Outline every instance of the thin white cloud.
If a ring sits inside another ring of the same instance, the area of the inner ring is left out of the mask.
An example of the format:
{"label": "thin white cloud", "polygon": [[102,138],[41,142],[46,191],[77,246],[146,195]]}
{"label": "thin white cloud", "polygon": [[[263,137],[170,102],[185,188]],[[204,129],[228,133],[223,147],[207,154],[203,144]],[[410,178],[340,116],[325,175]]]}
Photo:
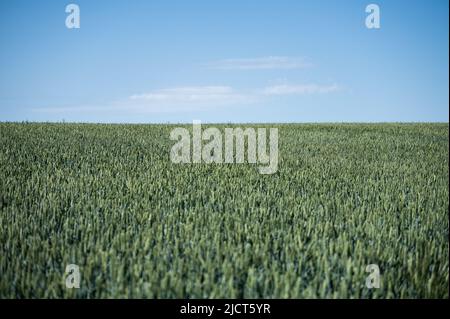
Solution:
{"label": "thin white cloud", "polygon": [[310,84],[294,85],[285,84],[283,85],[277,85],[268,87],[263,90],[263,94],[268,95],[295,95],[318,94],[323,94],[328,93],[335,92],[339,90],[339,86],[337,84],[325,85]]}
{"label": "thin white cloud", "polygon": [[227,59],[216,61],[211,62],[205,65],[210,69],[229,70],[259,70],[282,69],[293,69],[306,68],[312,65],[303,58],[299,57],[268,56],[268,57],[253,58],[233,59]]}
{"label": "thin white cloud", "polygon": [[245,92],[238,92],[231,87],[227,86],[190,86],[186,87],[178,87],[154,90],[146,93],[132,95],[127,100],[119,103],[133,110],[141,112],[176,112],[191,111],[208,110],[220,107],[234,105],[241,105],[255,102],[257,97],[253,94]]}
{"label": "thin white cloud", "polygon": [[109,112],[126,111],[132,113],[165,113],[208,110],[229,105],[240,105],[254,102],[258,96],[243,92],[237,92],[232,87],[226,86],[186,86],[153,90],[145,93],[131,95],[127,98],[118,101],[114,101],[104,105],[88,106],[90,105],[83,105],[71,107],[45,107],[32,109],[36,112],[53,113],[94,112]]}
{"label": "thin white cloud", "polygon": [[91,106],[87,105],[70,107],[46,107],[32,109],[36,112],[51,113],[70,113],[91,112],[95,113],[110,112],[151,113],[167,113],[178,112],[201,111],[214,109],[219,107],[252,104],[257,102],[263,104],[268,97],[273,96],[296,95],[325,94],[334,92],[340,89],[337,84],[326,85],[308,84],[293,85],[291,84],[281,84],[248,91],[236,90],[229,86],[191,86],[160,89],[150,91],[146,93],[136,94],[132,95],[125,99],[104,105],[99,105]]}
{"label": "thin white cloud", "polygon": [[245,101],[248,96],[237,93],[230,86],[192,86],[190,87],[180,87],[155,90],[147,93],[132,95],[129,99],[138,102],[147,102],[151,103],[155,102],[164,103],[191,103],[214,102],[226,103],[233,102]]}

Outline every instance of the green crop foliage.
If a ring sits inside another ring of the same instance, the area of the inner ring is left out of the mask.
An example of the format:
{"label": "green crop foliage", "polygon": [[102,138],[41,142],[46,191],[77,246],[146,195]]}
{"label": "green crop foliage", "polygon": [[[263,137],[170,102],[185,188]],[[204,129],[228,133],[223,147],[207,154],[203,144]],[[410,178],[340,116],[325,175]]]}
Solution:
{"label": "green crop foliage", "polygon": [[[449,274],[449,159],[449,124],[306,124],[260,125],[279,128],[279,171],[272,175],[261,175],[254,164],[173,164],[168,156],[173,142],[168,138],[173,125],[139,125],[0,123],[0,298],[337,298],[448,298]],[[72,263],[80,266],[81,282],[79,289],[66,289],[64,267]],[[378,264],[381,271],[381,288],[369,289],[365,286],[367,264]]]}

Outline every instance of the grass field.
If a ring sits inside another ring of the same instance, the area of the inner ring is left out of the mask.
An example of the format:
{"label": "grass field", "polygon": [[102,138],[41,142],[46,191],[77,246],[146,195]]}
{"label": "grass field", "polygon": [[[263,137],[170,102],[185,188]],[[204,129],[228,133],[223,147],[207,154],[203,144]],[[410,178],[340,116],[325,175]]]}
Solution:
{"label": "grass field", "polygon": [[[0,297],[81,297],[170,298],[243,297],[248,298],[448,298],[449,272],[449,159],[449,124],[297,124],[275,125],[279,130],[279,169],[274,175],[260,175],[254,164],[173,164],[168,157],[173,142],[169,138],[171,125],[123,125],[0,123]],[[66,289],[64,267],[72,263],[80,266],[81,284],[79,289]],[[367,264],[378,264],[381,272],[381,288],[369,289],[365,285]]]}

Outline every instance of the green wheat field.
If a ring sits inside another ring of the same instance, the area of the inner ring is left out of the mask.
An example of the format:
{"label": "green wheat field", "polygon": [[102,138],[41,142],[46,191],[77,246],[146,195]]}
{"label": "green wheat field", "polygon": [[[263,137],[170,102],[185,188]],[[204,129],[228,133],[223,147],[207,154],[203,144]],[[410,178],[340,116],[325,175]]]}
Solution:
{"label": "green wheat field", "polygon": [[[279,171],[272,175],[260,175],[256,164],[175,164],[170,161],[172,142],[168,136],[175,125],[0,123],[0,298],[449,298],[449,124],[261,124],[260,127],[277,127],[279,131]],[[65,284],[67,264],[79,265],[81,278],[80,289],[68,289]],[[368,264],[378,264],[381,273],[380,288],[371,290],[366,287]]]}

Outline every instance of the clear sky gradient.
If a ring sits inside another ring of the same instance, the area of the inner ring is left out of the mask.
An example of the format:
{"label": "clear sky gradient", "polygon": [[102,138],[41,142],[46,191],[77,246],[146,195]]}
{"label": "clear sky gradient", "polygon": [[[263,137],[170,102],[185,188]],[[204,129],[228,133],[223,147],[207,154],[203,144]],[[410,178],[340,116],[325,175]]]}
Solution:
{"label": "clear sky gradient", "polygon": [[[321,0],[257,0],[186,1],[118,0],[37,1],[5,0],[0,2],[0,121],[143,122],[190,122],[194,119],[209,122],[448,122],[449,86],[449,3],[444,0],[401,1]],[[81,11],[81,29],[68,29],[65,25],[66,16],[65,8],[68,3],[78,4]],[[381,29],[366,29],[366,5],[377,3],[381,11]]]}

